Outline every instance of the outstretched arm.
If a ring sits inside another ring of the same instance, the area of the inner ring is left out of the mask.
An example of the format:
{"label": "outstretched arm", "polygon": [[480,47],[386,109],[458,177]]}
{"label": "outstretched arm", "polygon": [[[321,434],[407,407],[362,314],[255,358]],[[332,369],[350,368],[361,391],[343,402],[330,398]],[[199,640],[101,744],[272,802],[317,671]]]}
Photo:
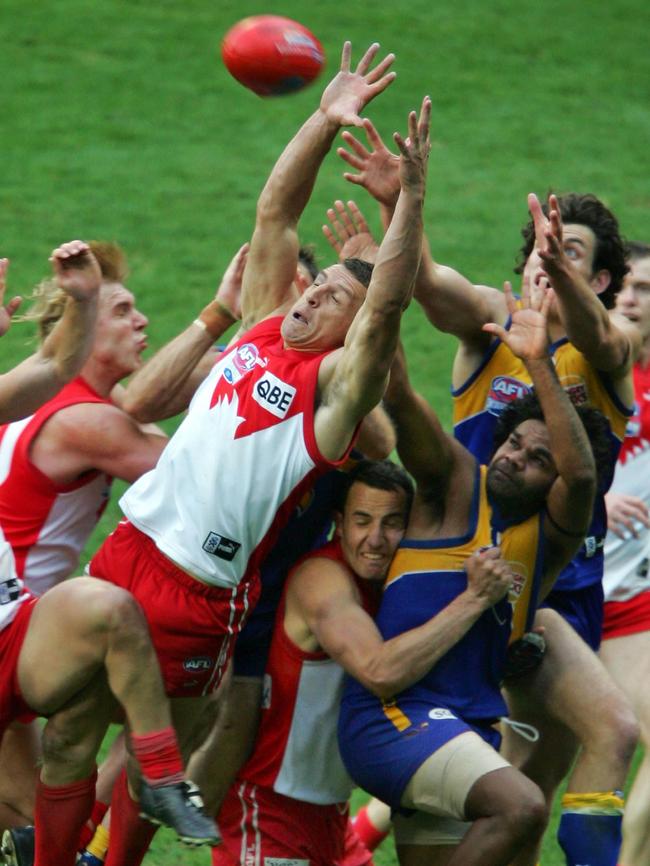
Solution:
{"label": "outstretched arm", "polygon": [[637,328],[623,317],[609,312],[599,300],[593,288],[574,266],[569,257],[572,247],[580,241],[565,237],[557,197],[552,194],[549,198],[549,218],[545,216],[541,205],[536,195],[530,194],[528,198],[529,209],[534,222],[536,245],[545,270],[557,297],[558,310],[569,340],[587,359],[596,369],[608,372],[616,377],[622,377],[630,370],[640,350],[641,339]]}
{"label": "outstretched arm", "polygon": [[500,558],[498,548],[471,555],[466,564],[468,588],[434,617],[421,626],[384,641],[372,618],[363,610],[354,593],[350,579],[345,573],[344,567],[329,560],[310,558],[292,576],[287,595],[285,630],[297,643],[308,628],[318,645],[309,648],[322,648],[349,673],[380,698],[390,698],[422,678],[464,635],[482,614],[501,599],[512,586],[513,576],[509,564]]}
{"label": "outstretched arm", "polygon": [[[428,241],[424,237],[421,262],[415,285],[414,297],[420,303],[429,319],[437,329],[452,334],[462,341],[483,352],[490,338],[482,331],[483,324],[493,321],[504,322],[507,314],[502,293],[492,288],[474,285],[465,277],[453,268],[439,264],[433,259]],[[363,126],[367,141],[367,147],[352,133],[345,131],[342,137],[350,149],[338,148],[337,153],[355,172],[344,172],[345,179],[366,189],[379,202],[384,228],[390,224],[399,192],[399,158],[387,148],[379,133],[370,120],[364,119]]]}
{"label": "outstretched arm", "polygon": [[287,146],[274,167],[258,201],[255,228],[244,282],[242,303],[243,325],[247,329],[270,313],[295,299],[292,293],[298,250],[297,224],[310,197],[319,168],[341,127],[362,124],[358,113],[391,83],[396,74],[387,71],[395,58],[390,53],[372,69],[372,63],[379,49],[377,42],[370,46],[355,69],[351,71],[351,43],[345,42],[343,49],[340,70],[324,91],[319,108],[305,123]]}
{"label": "outstretched arm", "polygon": [[240,299],[241,287],[249,245],[245,243],[238,251],[229,264],[214,298],[185,330],[162,348],[132,376],[121,401],[122,408],[140,422],[146,423],[172,417],[187,408],[195,392],[211,370],[217,358],[217,353],[213,344],[241,315]]}
{"label": "outstretched arm", "polygon": [[501,338],[517,356],[523,360],[530,374],[536,394],[540,403],[549,440],[550,455],[538,450],[534,458],[547,463],[551,459],[558,474],[546,498],[546,507],[550,520],[545,521],[545,538],[547,545],[544,593],[548,591],[559,570],[568,563],[581,544],[591,521],[596,485],[596,466],[587,433],[574,407],[560,382],[548,352],[547,315],[553,296],[553,290],[534,296],[524,287],[522,306],[518,309],[509,283],[505,283],[505,294],[512,320],[509,332],[496,323],[486,325],[485,329]]}
{"label": "outstretched arm", "polygon": [[[101,283],[101,274],[98,263],[85,242],[76,240],[64,244],[54,250],[50,259],[57,283],[68,295],[65,310],[60,320],[37,352],[8,372],[0,377],[0,423],[7,423],[30,415],[78,374],[89,353],[93,342],[98,290]],[[15,297],[4,310],[3,315],[8,328],[8,314],[18,306]],[[1,272],[3,294],[7,260],[3,260]]]}
{"label": "outstretched arm", "polygon": [[430,145],[428,136],[431,102],[428,96],[423,101],[419,121],[414,111],[409,114],[409,140],[405,140],[395,132],[395,140],[401,152],[400,180],[401,189],[393,220],[382,241],[366,297],[348,332],[343,350],[327,357],[322,364],[319,379],[321,402],[316,412],[315,425],[316,438],[323,455],[336,460],[345,450],[357,423],[381,399],[398,342],[401,316],[409,302],[420,256],[422,237],[422,211],[425,189],[426,169]]}

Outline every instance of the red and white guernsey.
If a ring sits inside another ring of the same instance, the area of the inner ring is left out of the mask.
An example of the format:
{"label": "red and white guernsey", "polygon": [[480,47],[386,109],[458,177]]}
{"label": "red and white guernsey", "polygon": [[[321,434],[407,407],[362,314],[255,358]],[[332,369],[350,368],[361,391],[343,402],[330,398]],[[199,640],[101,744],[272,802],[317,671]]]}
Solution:
{"label": "red and white guernsey", "polygon": [[112,479],[103,472],[91,470],[73,483],[63,485],[55,484],[31,462],[30,453],[33,440],[48,419],[65,407],[81,403],[106,403],[111,402],[97,393],[79,376],[66,386],[31,417],[0,427],[0,526],[13,550],[18,574],[33,592],[40,594],[75,572],[81,552],[108,501]]}
{"label": "red and white guernsey", "polygon": [[[345,673],[344,669],[323,652],[305,652],[291,642],[284,629],[284,595],[277,611],[272,642],[265,674],[261,721],[253,753],[238,775],[241,781],[271,789],[280,794],[312,804],[329,805],[346,802],[354,786],[340,758],[337,740],[337,726]],[[328,544],[304,558],[324,558],[344,562],[339,540]],[[372,601],[363,580],[355,578],[365,609],[373,616],[376,612],[376,603]]]}
{"label": "red and white guernsey", "polygon": [[[644,368],[637,364],[633,368],[635,399],[634,412],[628,423],[610,492],[636,496],[650,506],[650,364]],[[605,543],[605,567],[603,583],[606,601],[626,601],[650,589],[650,530],[638,523],[637,528],[638,539],[626,531],[626,539],[621,539],[609,530]]]}
{"label": "red and white guernsey", "polygon": [[23,602],[32,597],[16,574],[14,556],[10,545],[4,538],[0,529],[0,631],[9,625],[15,617],[19,607]]}
{"label": "red and white guernsey", "polygon": [[314,416],[319,366],[325,354],[284,349],[280,328],[283,317],[275,316],[257,324],[221,356],[196,393],[186,417],[160,457],[157,466],[133,484],[119,502],[125,515],[138,529],[153,539],[158,548],[179,566],[204,581],[222,587],[236,587],[246,572],[254,573],[298,500],[319,474],[347,459],[330,462],[319,452],[314,435]]}

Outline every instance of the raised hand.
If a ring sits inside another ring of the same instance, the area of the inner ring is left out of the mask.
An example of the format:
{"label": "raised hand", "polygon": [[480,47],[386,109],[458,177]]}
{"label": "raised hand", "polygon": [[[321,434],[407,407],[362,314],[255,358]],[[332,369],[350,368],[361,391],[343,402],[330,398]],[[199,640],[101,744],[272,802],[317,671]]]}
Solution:
{"label": "raised hand", "polygon": [[100,286],[102,277],[100,267],[86,242],[75,240],[63,244],[54,250],[49,260],[53,269],[57,285],[76,300],[86,300],[95,295]]}
{"label": "raised hand", "polygon": [[370,149],[366,148],[350,131],[343,131],[342,139],[353,150],[349,151],[342,147],[337,148],[337,154],[359,173],[344,172],[344,178],[351,183],[363,186],[377,201],[389,207],[394,207],[400,192],[399,169],[400,156],[391,152],[386,146],[372,122],[366,118],[362,123]]}
{"label": "raised hand", "polygon": [[431,100],[429,96],[424,96],[419,117],[414,110],[409,113],[408,123],[409,135],[406,140],[396,131],[393,136],[395,142],[401,154],[399,169],[399,177],[402,190],[408,190],[424,194],[429,153],[431,148],[429,136],[431,109]]}
{"label": "raised hand", "polygon": [[563,228],[558,199],[554,194],[549,195],[548,204],[549,216],[545,216],[540,202],[536,195],[531,193],[528,197],[528,204],[530,213],[533,219],[535,234],[535,244],[539,255],[544,265],[544,269],[550,278],[559,277],[573,267],[563,248]]}
{"label": "raised hand", "polygon": [[341,126],[362,126],[362,120],[359,113],[372,99],[383,91],[395,79],[395,72],[387,72],[395,58],[394,54],[388,54],[372,70],[370,67],[379,49],[379,43],[374,43],[368,48],[354,71],[350,70],[351,60],[351,43],[346,41],[343,47],[340,70],[324,91],[320,105],[321,111],[332,121]]}
{"label": "raised hand", "polygon": [[22,301],[21,296],[15,296],[4,305],[4,297],[6,289],[6,276],[8,269],[9,261],[6,257],[0,260],[0,337],[4,335],[8,330],[11,324],[12,317],[17,310]]}
{"label": "raised hand", "polygon": [[514,575],[509,563],[500,557],[500,551],[498,547],[493,547],[473,553],[466,561],[465,566],[468,582],[468,591],[475,595],[487,608],[492,606],[502,599],[512,589],[514,582]]}
{"label": "raised hand", "polygon": [[227,267],[214,299],[236,320],[241,319],[241,294],[242,282],[250,244],[246,242],[237,252]]}
{"label": "raised hand", "polygon": [[547,358],[549,345],[547,326],[548,313],[553,296],[553,290],[549,289],[544,293],[538,290],[532,293],[527,286],[523,287],[521,305],[519,305],[513,295],[511,285],[507,280],[504,284],[504,293],[511,320],[510,330],[497,323],[486,323],[481,330],[494,334],[508,346],[515,355],[525,361],[533,361]]}
{"label": "raised hand", "polygon": [[646,503],[642,500],[635,496],[617,493],[610,491],[605,497],[608,522],[608,528],[621,539],[632,537],[639,538],[639,525],[650,528],[650,514]]}
{"label": "raised hand", "polygon": [[360,258],[374,263],[378,246],[371,233],[365,218],[354,201],[348,201],[347,206],[340,200],[335,200],[334,207],[327,210],[327,215],[330,225],[325,224],[322,228],[324,235],[341,260],[348,258]]}

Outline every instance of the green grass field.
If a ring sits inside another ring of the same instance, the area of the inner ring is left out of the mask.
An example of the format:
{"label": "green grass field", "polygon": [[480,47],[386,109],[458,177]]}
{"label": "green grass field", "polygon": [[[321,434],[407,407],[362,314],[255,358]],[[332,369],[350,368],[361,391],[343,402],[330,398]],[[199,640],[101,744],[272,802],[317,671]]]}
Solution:
{"label": "green grass field", "polygon": [[[0,254],[11,257],[10,291],[25,293],[47,271],[47,256],[54,245],[73,237],[112,239],[123,244],[132,263],[130,285],[151,322],[148,329],[152,351],[190,322],[207,300],[234,250],[250,236],[256,197],[277,155],[300,123],[318,104],[320,84],[289,98],[262,101],[233,81],[219,62],[219,42],[229,26],[248,13],[274,12],[303,20],[323,41],[328,59],[324,80],[336,70],[342,40],[351,38],[356,56],[373,39],[397,54],[397,81],[367,112],[385,136],[405,128],[406,115],[429,92],[433,98],[433,142],[426,209],[428,231],[436,257],[463,270],[474,281],[497,285],[511,276],[528,191],[572,190],[596,192],[616,211],[627,236],[650,240],[650,180],[646,159],[650,128],[650,56],[646,46],[650,12],[646,0],[614,0],[610,3],[513,0],[461,0],[449,5],[416,0],[406,3],[303,4],[294,0],[262,6],[246,0],[160,0],[155,4],[137,0],[39,0],[35,4],[5,0],[0,9],[2,29],[2,158]],[[416,382],[448,424],[450,416],[448,388],[453,341],[432,331],[417,309],[406,315],[403,332]],[[343,163],[330,154],[301,227],[303,241],[315,242],[324,261],[330,256],[320,230],[326,208],[334,198],[355,196],[377,228],[378,219],[366,195],[342,181]],[[146,861],[150,864],[208,864],[207,853],[185,853],[161,833]],[[6,370],[31,351],[29,325],[16,325],[1,344],[0,370]],[[114,523],[117,511],[113,504],[92,540],[90,553]],[[550,841],[544,850],[543,866],[561,865],[558,849]],[[391,849],[378,855],[378,864],[393,864]]]}

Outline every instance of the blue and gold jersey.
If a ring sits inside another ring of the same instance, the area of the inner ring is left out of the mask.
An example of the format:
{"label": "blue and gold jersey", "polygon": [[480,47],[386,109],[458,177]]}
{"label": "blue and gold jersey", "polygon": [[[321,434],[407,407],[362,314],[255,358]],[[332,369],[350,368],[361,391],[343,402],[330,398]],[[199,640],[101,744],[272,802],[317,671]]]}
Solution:
{"label": "blue and gold jersey", "polygon": [[[566,590],[583,588],[601,580],[603,566],[602,547],[607,528],[604,494],[610,486],[618,454],[632,410],[621,403],[607,374],[596,370],[573,345],[565,337],[551,346],[551,353],[559,379],[575,405],[588,404],[601,411],[610,422],[611,456],[609,465],[603,473],[600,494],[596,500],[592,522],[584,546],[570,565],[563,571],[555,585],[556,589]],[[500,340],[496,340],[490,347],[481,365],[464,385],[452,392],[454,429],[455,437],[470,450],[482,464],[489,462],[493,449],[494,430],[498,416],[510,403],[531,389],[531,379],[522,361]]]}
{"label": "blue and gold jersey", "polygon": [[[509,561],[516,576],[515,587],[509,595],[483,614],[459,642],[448,651],[422,680],[403,692],[402,696],[421,698],[435,705],[446,707],[466,719],[494,719],[506,713],[499,686],[509,640],[519,637],[530,627],[536,606],[543,565],[541,535],[543,519],[541,513],[515,525],[502,525],[489,503],[486,490],[486,468],[477,466],[469,531],[464,537],[430,541],[405,539],[398,548],[389,572],[376,622],[385,640],[423,624],[445,608],[467,588],[466,558],[478,549],[500,544],[502,556]],[[400,695],[394,703],[385,707],[386,714],[399,713]],[[361,685],[350,683],[349,690],[362,689]]]}

